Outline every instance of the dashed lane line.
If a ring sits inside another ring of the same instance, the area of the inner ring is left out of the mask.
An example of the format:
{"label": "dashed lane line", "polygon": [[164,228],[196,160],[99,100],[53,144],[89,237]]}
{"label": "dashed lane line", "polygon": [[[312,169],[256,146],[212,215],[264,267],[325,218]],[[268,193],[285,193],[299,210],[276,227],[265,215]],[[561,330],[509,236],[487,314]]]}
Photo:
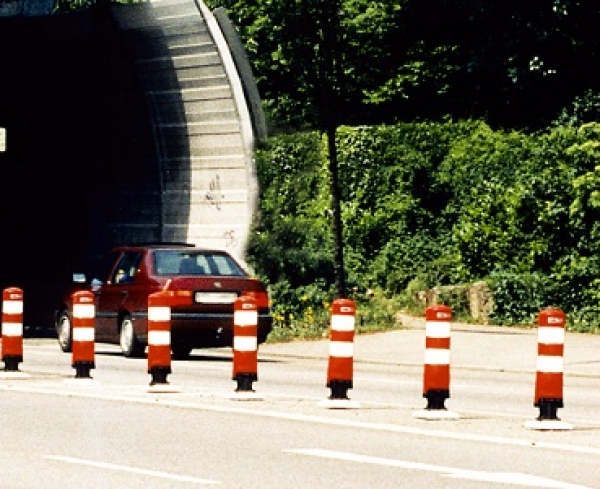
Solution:
{"label": "dashed lane line", "polygon": [[512,472],[494,472],[474,470],[468,470],[451,467],[394,459],[360,455],[352,453],[318,449],[289,449],[284,452],[316,457],[332,459],[355,463],[362,463],[401,468],[409,470],[415,470],[439,473],[445,477],[467,480],[511,485],[558,489],[592,489],[585,486],[577,485],[563,482],[552,479],[527,474]]}
{"label": "dashed lane line", "polygon": [[91,460],[57,455],[48,455],[44,458],[67,463],[86,466],[116,471],[131,473],[141,475],[165,479],[173,481],[195,483],[205,485],[222,484],[219,481],[188,476],[153,470],[144,469],[121,465],[114,464]]}

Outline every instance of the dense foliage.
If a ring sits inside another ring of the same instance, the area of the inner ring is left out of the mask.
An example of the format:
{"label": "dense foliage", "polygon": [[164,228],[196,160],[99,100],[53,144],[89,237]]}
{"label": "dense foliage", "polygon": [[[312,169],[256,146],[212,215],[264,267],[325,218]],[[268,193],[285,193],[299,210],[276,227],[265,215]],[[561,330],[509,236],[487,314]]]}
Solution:
{"label": "dense foliage", "polygon": [[[501,323],[529,322],[541,304],[559,304],[569,310],[571,323],[587,330],[595,328],[597,266],[589,239],[594,232],[595,155],[589,153],[596,136],[574,128],[600,118],[598,4],[568,0],[484,2],[480,0],[397,0],[379,3],[365,0],[308,0],[285,2],[266,0],[206,0],[210,8],[224,7],[238,28],[251,60],[272,133],[318,130],[311,138],[323,149],[297,159],[285,156],[304,153],[295,137],[274,137],[260,158],[263,210],[259,238],[250,251],[258,269],[264,270],[272,285],[287,328],[305,322],[305,310],[311,319],[324,291],[331,294],[331,269],[326,256],[338,266],[339,238],[328,225],[338,220],[339,201],[342,208],[344,258],[350,291],[377,288],[389,296],[410,298],[419,288],[487,279],[497,298],[494,321]],[[337,151],[332,155],[321,140],[323,116],[335,111]],[[289,169],[277,178],[264,178],[265,167]],[[341,196],[334,186],[327,188],[328,169],[341,184]],[[306,188],[313,192],[308,203],[292,190]],[[278,211],[288,206],[292,214],[270,213],[274,202]],[[323,75],[327,60],[336,68]]]}
{"label": "dense foliage", "polygon": [[[567,312],[571,326],[588,332],[600,326],[600,219],[600,125],[592,123],[579,127],[563,126],[533,135],[512,131],[494,131],[482,121],[465,121],[352,127],[344,127],[338,132],[339,160],[342,177],[344,236],[349,282],[357,297],[365,301],[365,290],[375,290],[378,295],[411,301],[416,283],[427,288],[486,280],[492,289],[496,303],[491,320],[498,324],[531,324],[542,307],[557,306]],[[261,191],[261,214],[252,239],[249,259],[273,287],[279,319],[290,327],[298,327],[290,318],[305,318],[308,306],[312,315],[331,299],[331,232],[328,215],[327,169],[321,136],[315,132],[275,137],[257,154]]]}
{"label": "dense foliage", "polygon": [[[238,27],[253,66],[259,89],[272,124],[272,132],[282,128],[317,128],[316,120],[324,102],[317,95],[329,88],[344,102],[336,106],[342,125],[395,123],[400,121],[457,119],[483,119],[494,128],[539,130],[547,127],[560,111],[589,90],[597,91],[600,78],[600,38],[599,34],[600,6],[594,1],[560,0],[506,0],[493,2],[478,0],[305,0],[283,1],[261,0],[204,0],[210,8],[223,7]],[[327,58],[335,59],[337,70],[329,86],[318,85],[328,77],[317,77]],[[337,32],[332,42],[324,44],[322,34],[329,27]],[[335,17],[331,18],[331,8],[335,8]]]}

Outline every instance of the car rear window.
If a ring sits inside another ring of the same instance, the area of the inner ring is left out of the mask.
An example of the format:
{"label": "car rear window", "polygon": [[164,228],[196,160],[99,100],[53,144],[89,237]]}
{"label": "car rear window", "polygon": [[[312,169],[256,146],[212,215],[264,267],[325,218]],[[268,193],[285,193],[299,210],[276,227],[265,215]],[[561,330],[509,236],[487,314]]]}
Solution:
{"label": "car rear window", "polygon": [[241,268],[233,258],[227,254],[222,252],[212,252],[181,250],[157,250],[153,252],[154,260],[154,273],[158,276],[175,276],[179,275],[196,276],[225,276],[242,277],[247,275],[245,271]]}

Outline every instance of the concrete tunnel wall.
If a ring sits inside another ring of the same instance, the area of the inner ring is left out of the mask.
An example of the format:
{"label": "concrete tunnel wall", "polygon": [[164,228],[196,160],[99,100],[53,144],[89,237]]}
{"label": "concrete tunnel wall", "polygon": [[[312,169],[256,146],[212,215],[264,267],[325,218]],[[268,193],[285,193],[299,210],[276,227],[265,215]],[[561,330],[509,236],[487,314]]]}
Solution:
{"label": "concrete tunnel wall", "polygon": [[116,5],[61,15],[0,17],[0,126],[7,129],[6,151],[0,153],[0,215],[6,243],[0,262],[0,285],[23,287],[26,325],[48,324],[59,289],[55,285],[67,280],[70,272],[117,244],[145,241],[183,241],[225,249],[242,260],[257,200],[257,185],[252,154],[256,137],[266,133],[254,85],[242,60],[233,57],[217,20],[202,3],[191,0],[154,0],[143,4]]}

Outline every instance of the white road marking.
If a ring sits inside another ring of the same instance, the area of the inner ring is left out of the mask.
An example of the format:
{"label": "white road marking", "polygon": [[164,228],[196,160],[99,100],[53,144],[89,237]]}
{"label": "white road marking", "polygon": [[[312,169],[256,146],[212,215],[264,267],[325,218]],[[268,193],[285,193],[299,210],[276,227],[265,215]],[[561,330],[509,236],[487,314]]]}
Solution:
{"label": "white road marking", "polygon": [[188,482],[207,485],[210,484],[222,484],[218,481],[212,480],[180,475],[164,472],[137,468],[121,465],[107,463],[96,461],[70,457],[54,455],[47,455],[46,458],[67,463],[89,466],[105,469],[125,472],[177,481],[184,482]]}
{"label": "white road marking", "polygon": [[465,470],[456,468],[394,459],[360,455],[351,453],[317,449],[290,449],[283,452],[340,460],[351,462],[372,464],[416,470],[439,473],[446,477],[476,481],[545,488],[560,489],[592,489],[585,486],[576,485],[562,482],[547,478],[519,473],[478,471],[474,470]]}

